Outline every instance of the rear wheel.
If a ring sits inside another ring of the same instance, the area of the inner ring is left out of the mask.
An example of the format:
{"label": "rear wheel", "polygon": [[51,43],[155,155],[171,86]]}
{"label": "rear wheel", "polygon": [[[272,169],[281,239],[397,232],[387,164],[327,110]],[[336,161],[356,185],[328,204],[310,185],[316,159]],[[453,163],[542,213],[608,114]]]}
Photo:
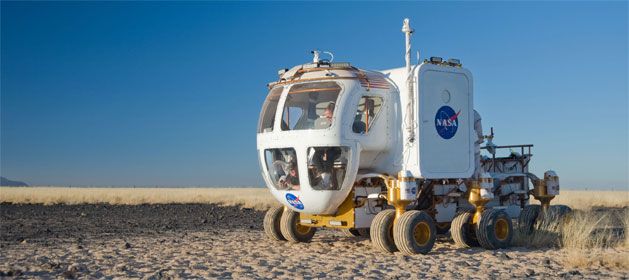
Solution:
{"label": "rear wheel", "polygon": [[316,227],[311,227],[305,226],[300,224],[299,217],[299,213],[289,209],[286,209],[283,213],[281,218],[280,225],[281,232],[284,238],[289,241],[294,242],[309,242],[313,237],[316,231]]}
{"label": "rear wheel", "polygon": [[525,235],[530,235],[533,231],[538,218],[541,211],[541,205],[526,205],[522,210],[518,219],[518,227],[520,232]]}
{"label": "rear wheel", "polygon": [[281,241],[286,240],[282,235],[280,227],[280,223],[284,207],[280,206],[276,206],[269,209],[265,215],[263,224],[265,235],[272,240]]}
{"label": "rear wheel", "polygon": [[407,255],[426,254],[433,248],[436,238],[436,229],[434,220],[426,211],[411,210],[402,214],[395,223],[393,229],[395,246],[402,252]]}
{"label": "rear wheel", "polygon": [[569,206],[563,205],[553,205],[549,206],[549,215],[551,215],[561,220],[568,216],[572,211],[572,210]]}
{"label": "rear wheel", "polygon": [[487,209],[482,213],[476,229],[476,235],[479,243],[483,248],[491,250],[497,249],[506,248],[510,245],[513,235],[513,229],[510,216],[505,211],[494,209]]}
{"label": "rear wheel", "polygon": [[475,247],[479,245],[476,236],[472,222],[473,217],[474,213],[468,212],[461,212],[454,218],[451,224],[451,230],[450,228],[451,235],[457,247],[464,248]]}
{"label": "rear wheel", "polygon": [[378,213],[374,218],[371,225],[370,232],[371,241],[373,246],[378,250],[390,253],[397,251],[397,248],[393,236],[393,228],[395,216],[395,210],[391,209],[387,209]]}

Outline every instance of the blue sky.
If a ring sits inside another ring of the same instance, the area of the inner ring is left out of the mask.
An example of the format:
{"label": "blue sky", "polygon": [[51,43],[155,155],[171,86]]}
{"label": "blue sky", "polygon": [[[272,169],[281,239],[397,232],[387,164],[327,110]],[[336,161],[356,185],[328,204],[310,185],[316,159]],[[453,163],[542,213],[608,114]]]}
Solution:
{"label": "blue sky", "polygon": [[309,61],[311,49],[332,50],[337,61],[348,61],[363,69],[387,69],[404,65],[402,19],[408,16],[415,31],[413,48],[424,58],[430,56],[457,57],[474,75],[476,107],[483,117],[483,127],[495,127],[497,145],[535,143],[532,169],[539,174],[550,168],[558,171],[564,188],[628,188],[628,12],[627,2],[548,2],[296,3],[265,3],[71,2],[22,3],[2,2],[1,21],[0,171],[3,176],[36,184],[56,185],[221,186],[262,185],[256,153],[255,134],[260,107],[266,94],[266,83],[277,79],[276,70]]}

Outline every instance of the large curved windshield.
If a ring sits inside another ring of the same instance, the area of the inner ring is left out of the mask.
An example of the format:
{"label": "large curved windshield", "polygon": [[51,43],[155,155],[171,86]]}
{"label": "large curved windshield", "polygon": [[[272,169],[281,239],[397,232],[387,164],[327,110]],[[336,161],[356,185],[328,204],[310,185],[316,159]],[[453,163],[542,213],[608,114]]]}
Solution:
{"label": "large curved windshield", "polygon": [[324,129],[330,127],[334,119],[335,108],[338,97],[341,91],[341,87],[336,82],[316,82],[312,83],[298,84],[292,86],[287,95],[282,115],[282,130]]}
{"label": "large curved windshield", "polygon": [[273,125],[278,104],[281,94],[283,90],[283,87],[274,87],[268,94],[264,103],[262,109],[259,122],[258,131],[260,133],[273,131]]}

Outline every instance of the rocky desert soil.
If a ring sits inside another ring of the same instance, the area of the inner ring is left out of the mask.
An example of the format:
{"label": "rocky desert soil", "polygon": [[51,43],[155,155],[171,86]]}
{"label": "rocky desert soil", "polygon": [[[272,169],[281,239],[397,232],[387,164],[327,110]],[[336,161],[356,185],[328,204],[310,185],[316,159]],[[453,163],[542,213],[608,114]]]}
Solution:
{"label": "rocky desert soil", "polygon": [[629,273],[625,270],[598,266],[586,268],[567,268],[562,264],[563,252],[555,249],[512,248],[508,250],[487,251],[479,248],[457,249],[448,236],[440,236],[431,254],[408,257],[400,254],[383,254],[372,248],[368,239],[344,237],[341,233],[330,230],[320,230],[310,244],[296,244],[269,241],[264,236],[261,223],[265,212],[251,209],[202,204],[122,205],[59,205],[1,204],[0,209],[0,276],[22,278],[132,278],[155,279],[193,278],[245,279],[407,279],[411,278],[458,279],[479,278],[501,279],[514,278],[627,279]]}

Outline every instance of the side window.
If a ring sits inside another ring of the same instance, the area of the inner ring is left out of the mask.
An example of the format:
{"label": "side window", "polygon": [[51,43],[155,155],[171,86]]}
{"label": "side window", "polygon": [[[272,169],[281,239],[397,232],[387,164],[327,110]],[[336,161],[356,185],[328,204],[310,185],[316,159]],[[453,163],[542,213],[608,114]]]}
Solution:
{"label": "side window", "polygon": [[275,119],[275,116],[278,104],[283,88],[284,87],[276,87],[271,90],[267,96],[263,105],[259,120],[258,131],[259,133],[270,132],[273,130],[273,123]]}
{"label": "side window", "polygon": [[359,101],[358,106],[352,127],[352,131],[355,133],[364,134],[368,133],[371,126],[379,112],[382,106],[383,101],[382,97],[374,96],[363,96]]}

